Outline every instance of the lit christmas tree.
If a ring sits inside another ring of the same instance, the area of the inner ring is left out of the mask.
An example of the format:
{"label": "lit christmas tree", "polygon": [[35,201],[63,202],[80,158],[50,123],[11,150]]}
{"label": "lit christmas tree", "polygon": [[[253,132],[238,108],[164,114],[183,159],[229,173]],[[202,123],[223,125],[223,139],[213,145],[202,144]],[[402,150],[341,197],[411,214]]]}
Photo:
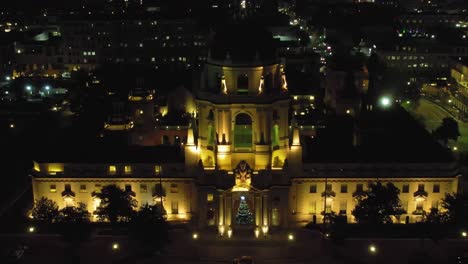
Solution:
{"label": "lit christmas tree", "polygon": [[250,224],[253,222],[253,218],[252,214],[249,209],[249,207],[246,201],[244,196],[241,196],[240,202],[238,210],[236,217],[236,220],[238,224]]}

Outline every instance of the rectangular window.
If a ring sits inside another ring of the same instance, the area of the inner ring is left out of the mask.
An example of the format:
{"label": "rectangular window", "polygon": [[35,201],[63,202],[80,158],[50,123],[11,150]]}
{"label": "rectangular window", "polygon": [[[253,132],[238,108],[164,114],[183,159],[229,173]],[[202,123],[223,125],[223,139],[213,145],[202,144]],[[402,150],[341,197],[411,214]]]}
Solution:
{"label": "rectangular window", "polygon": [[145,184],[141,184],[140,187],[140,193],[147,193],[147,185]]}
{"label": "rectangular window", "polygon": [[132,187],[131,184],[126,184],[125,187],[125,191],[127,192],[131,192],[132,191]]}
{"label": "rectangular window", "polygon": [[178,201],[172,201],[171,204],[171,210],[172,214],[178,214]]}
{"label": "rectangular window", "polygon": [[214,195],[212,193],[208,193],[207,196],[207,200],[208,202],[212,202],[214,199]]}
{"label": "rectangular window", "polygon": [[340,207],[339,214],[344,215],[347,213],[347,201],[345,200],[341,201],[340,202]]}
{"label": "rectangular window", "polygon": [[110,165],[108,170],[109,174],[116,174],[116,170],[117,172],[116,167],[115,165],[114,165]]}
{"label": "rectangular window", "polygon": [[326,191],[332,191],[332,184],[326,184]]}
{"label": "rectangular window", "polygon": [[154,170],[156,175],[159,175],[160,174],[162,170],[161,165],[155,165]]}
{"label": "rectangular window", "polygon": [[439,193],[440,191],[440,184],[434,184],[433,187],[433,192],[435,193]]}
{"label": "rectangular window", "polygon": [[341,191],[340,189],[341,193],[347,193],[348,192],[348,188],[347,184],[342,184],[341,187]]}
{"label": "rectangular window", "polygon": [[416,212],[421,213],[423,210],[423,200],[417,200],[416,203]]}
{"label": "rectangular window", "polygon": [[431,205],[432,208],[437,209],[439,208],[439,201],[437,200],[433,200],[432,203],[432,207]]}
{"label": "rectangular window", "polygon": [[363,192],[363,184],[357,184],[356,187],[356,192]]}
{"label": "rectangular window", "polygon": [[409,193],[409,184],[403,184],[402,189],[402,193]]}
{"label": "rectangular window", "polygon": [[172,183],[170,186],[170,192],[173,193],[178,193],[178,184]]}
{"label": "rectangular window", "polygon": [[132,167],[128,165],[124,166],[124,172],[125,174],[129,174],[132,173]]}
{"label": "rectangular window", "polygon": [[316,214],[316,201],[309,201],[309,214]]}
{"label": "rectangular window", "polygon": [[424,184],[418,184],[418,191],[424,191],[425,187]]}
{"label": "rectangular window", "polygon": [[65,184],[65,191],[67,192],[71,192],[71,185],[69,184]]}
{"label": "rectangular window", "polygon": [[54,184],[52,185],[50,185],[50,192],[52,193],[56,193],[56,185]]}
{"label": "rectangular window", "polygon": [[80,186],[80,192],[83,193],[87,192],[87,186],[83,184],[81,185]]}
{"label": "rectangular window", "polygon": [[325,213],[326,213],[328,214],[332,212],[332,205],[331,201],[326,201]]}
{"label": "rectangular window", "polygon": [[317,191],[317,185],[315,184],[311,184],[310,186],[309,193],[316,193]]}

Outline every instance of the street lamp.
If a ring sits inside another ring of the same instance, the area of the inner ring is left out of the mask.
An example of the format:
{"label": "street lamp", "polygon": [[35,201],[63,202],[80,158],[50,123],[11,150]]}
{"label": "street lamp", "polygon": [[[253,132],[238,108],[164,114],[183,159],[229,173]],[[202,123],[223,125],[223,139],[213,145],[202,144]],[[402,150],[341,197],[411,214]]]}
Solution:
{"label": "street lamp", "polygon": [[116,251],[117,250],[121,247],[120,246],[117,242],[114,242],[112,245],[112,250]]}
{"label": "street lamp", "polygon": [[370,244],[368,249],[371,254],[376,254],[377,252],[377,248],[374,244]]}
{"label": "street lamp", "polygon": [[465,238],[468,236],[468,233],[466,231],[462,231],[461,234],[462,237]]}
{"label": "street lamp", "polygon": [[35,231],[35,227],[34,226],[30,226],[28,229],[29,234],[30,233],[34,233]]}
{"label": "street lamp", "polygon": [[195,240],[199,239],[198,238],[198,233],[194,232],[192,235],[192,239]]}
{"label": "street lamp", "polygon": [[390,97],[386,96],[382,97],[380,100],[380,104],[382,107],[387,108],[391,105],[391,101]]}
{"label": "street lamp", "polygon": [[294,236],[291,232],[289,235],[288,233],[288,239],[289,241],[293,241],[294,240]]}

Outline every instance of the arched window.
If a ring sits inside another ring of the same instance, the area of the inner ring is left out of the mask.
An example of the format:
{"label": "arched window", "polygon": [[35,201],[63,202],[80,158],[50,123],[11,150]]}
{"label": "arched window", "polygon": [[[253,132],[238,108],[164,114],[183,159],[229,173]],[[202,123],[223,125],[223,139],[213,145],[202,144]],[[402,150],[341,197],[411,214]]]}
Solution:
{"label": "arched window", "polygon": [[251,118],[248,114],[243,113],[239,114],[235,117],[234,136],[234,145],[235,149],[238,149],[251,150],[253,141],[252,124],[252,120]]}
{"label": "arched window", "polygon": [[248,93],[249,84],[249,80],[247,74],[242,74],[238,76],[237,81],[237,94],[242,95],[247,95]]}

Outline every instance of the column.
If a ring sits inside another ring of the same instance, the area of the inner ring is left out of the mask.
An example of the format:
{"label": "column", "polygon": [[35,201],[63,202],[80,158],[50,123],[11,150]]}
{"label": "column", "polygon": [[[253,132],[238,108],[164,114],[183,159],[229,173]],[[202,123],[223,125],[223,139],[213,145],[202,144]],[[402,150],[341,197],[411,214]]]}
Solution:
{"label": "column", "polygon": [[258,226],[262,227],[262,197],[259,195],[255,194],[255,198],[254,196],[255,202],[255,225]]}
{"label": "column", "polygon": [[219,207],[218,214],[219,212],[218,221],[218,225],[223,225],[224,223],[224,195],[222,194],[220,194],[218,204],[219,202]]}
{"label": "column", "polygon": [[227,194],[224,200],[225,200],[225,216],[224,220],[225,224],[226,227],[231,225],[232,215],[232,208],[231,210],[232,204],[232,196],[229,194],[228,196]]}
{"label": "column", "polygon": [[268,226],[269,224],[268,206],[268,195],[264,193],[262,201],[263,203],[263,225],[264,225]]}

